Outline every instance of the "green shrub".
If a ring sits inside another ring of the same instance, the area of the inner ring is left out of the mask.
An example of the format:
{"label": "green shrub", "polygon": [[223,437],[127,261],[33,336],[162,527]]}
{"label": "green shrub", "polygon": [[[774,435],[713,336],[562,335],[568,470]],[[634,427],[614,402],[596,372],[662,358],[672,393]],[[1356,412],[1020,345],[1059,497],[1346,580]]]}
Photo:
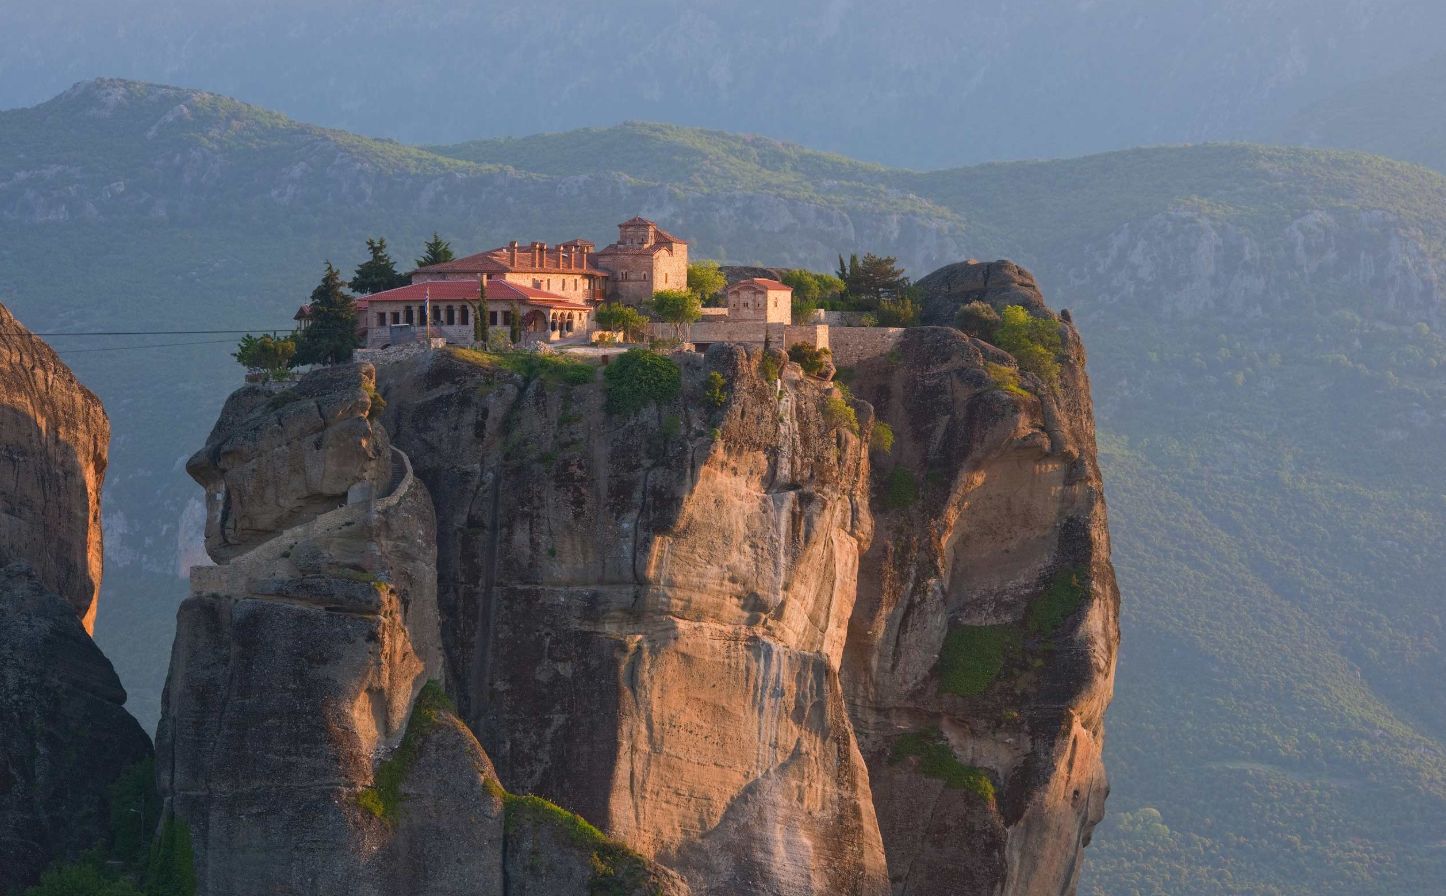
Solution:
{"label": "green shrub", "polygon": [[881,421],[876,421],[870,433],[870,442],[871,448],[885,454],[892,453],[895,440],[895,435],[891,425]]}
{"label": "green shrub", "polygon": [[831,360],[831,351],[827,348],[819,348],[803,343],[797,343],[788,349],[789,359],[798,364],[805,373],[811,376],[817,376],[824,370],[825,364]]}
{"label": "green shrub", "polygon": [[23,896],[142,896],[142,892],[128,882],[107,875],[95,863],[81,862],[76,864],[52,868],[44,872],[37,884],[23,891]]}
{"label": "green shrub", "polygon": [[355,800],[360,807],[389,824],[394,824],[401,813],[401,787],[418,758],[423,741],[436,724],[439,713],[455,711],[438,682],[429,680],[422,688],[414,704],[401,742],[393,753],[377,766],[371,785],[357,793]]}
{"label": "green shrub", "polygon": [[760,372],[769,383],[776,382],[779,378],[781,371],[781,365],[775,356],[769,351],[765,350],[762,355],[760,366]]}
{"label": "green shrub", "polygon": [[897,465],[889,474],[885,482],[884,497],[884,506],[886,510],[901,510],[910,507],[918,500],[919,490],[917,478],[909,470]]}
{"label": "green shrub", "polygon": [[986,362],[985,369],[997,388],[1018,396],[1028,397],[1032,394],[1020,385],[1018,370],[1005,364],[999,364]]}
{"label": "green shrub", "polygon": [[1066,569],[1058,572],[1052,577],[1042,594],[1031,603],[1026,615],[1026,625],[1031,634],[1046,637],[1053,635],[1064,623],[1080,609],[1087,595],[1082,572],[1076,569]]}
{"label": "green shrub", "polygon": [[831,428],[845,428],[857,435],[860,431],[856,412],[841,395],[832,395],[827,399],[825,407],[825,418]]}
{"label": "green shrub", "polygon": [[609,412],[625,416],[633,414],[650,404],[666,402],[677,397],[681,389],[681,368],[670,359],[643,349],[631,349],[613,361],[605,370],[604,375],[607,391],[607,408]]}
{"label": "green shrub", "polygon": [[590,364],[565,355],[523,351],[514,351],[503,354],[500,359],[502,366],[529,381],[539,378],[550,384],[576,386],[592,382],[596,374],[596,368]]}
{"label": "green shrub", "polygon": [[706,379],[706,389],[704,395],[705,400],[715,408],[722,408],[728,402],[728,394],[726,390],[726,381],[722,374],[716,371],[711,371]]}
{"label": "green shrub", "polygon": [[947,788],[968,790],[990,803],[996,798],[992,779],[984,769],[963,764],[955,756],[950,745],[941,732],[935,729],[904,734],[896,739],[891,750],[890,762],[896,764],[910,758],[918,760],[917,770],[925,776],[943,781]]}
{"label": "green shrub", "polygon": [[1017,628],[1011,625],[981,626],[958,625],[949,628],[936,667],[942,691],[960,696],[973,696],[983,693],[998,677],[1009,655],[1017,649],[1020,640]]}
{"label": "green shrub", "polygon": [[1057,385],[1060,369],[1058,355],[1062,347],[1059,325],[1053,318],[1035,318],[1023,306],[1011,305],[1004,308],[994,344],[1013,355],[1023,370],[1033,373],[1049,386]]}
{"label": "green shrub", "polygon": [[877,308],[876,315],[877,325],[885,327],[910,327],[918,325],[921,315],[921,306],[911,297],[904,294],[896,298],[881,300]]}
{"label": "green shrub", "polygon": [[955,327],[969,335],[993,343],[997,335],[1002,319],[998,311],[983,301],[975,301],[962,306],[956,314]]}

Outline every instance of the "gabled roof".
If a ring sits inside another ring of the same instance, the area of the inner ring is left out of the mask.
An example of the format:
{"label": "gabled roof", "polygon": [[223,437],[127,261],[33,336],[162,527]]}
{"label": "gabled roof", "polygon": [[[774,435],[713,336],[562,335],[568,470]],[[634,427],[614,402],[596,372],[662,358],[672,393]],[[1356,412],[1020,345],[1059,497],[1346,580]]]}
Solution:
{"label": "gabled roof", "polygon": [[749,278],[751,279],[741,280],[731,285],[726,289],[729,291],[741,286],[751,286],[760,287],[766,290],[772,291],[779,290],[786,290],[791,291],[793,288],[779,281],[766,278]]}

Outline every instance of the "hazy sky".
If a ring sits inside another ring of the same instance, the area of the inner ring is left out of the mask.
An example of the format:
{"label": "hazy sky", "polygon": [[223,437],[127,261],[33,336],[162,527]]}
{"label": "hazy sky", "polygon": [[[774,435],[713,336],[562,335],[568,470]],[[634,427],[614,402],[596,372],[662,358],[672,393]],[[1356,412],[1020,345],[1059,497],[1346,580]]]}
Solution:
{"label": "hazy sky", "polygon": [[280,110],[307,121],[416,142],[444,142],[644,119],[756,132],[891,163],[933,167],[992,159],[1071,155],[1144,143],[1270,138],[1302,106],[1437,53],[1446,25],[1446,2],[1427,0],[755,0],[702,3],[644,1],[615,5],[559,0],[544,4],[306,0],[0,0],[7,34],[0,56],[0,108],[35,104],[86,78],[117,76],[209,89]]}

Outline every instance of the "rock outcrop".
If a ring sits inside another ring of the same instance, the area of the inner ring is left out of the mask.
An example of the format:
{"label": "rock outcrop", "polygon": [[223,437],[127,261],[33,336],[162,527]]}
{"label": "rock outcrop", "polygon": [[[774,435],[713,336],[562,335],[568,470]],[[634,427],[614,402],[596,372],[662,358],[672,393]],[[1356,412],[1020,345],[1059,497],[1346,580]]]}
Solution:
{"label": "rock outcrop", "polygon": [[852,372],[856,390],[896,435],[891,455],[877,457],[874,474],[876,537],[860,566],[860,603],[851,623],[844,678],[865,755],[896,892],[922,895],[952,893],[1054,894],[1074,892],[1081,849],[1102,813],[1108,784],[1100,759],[1104,711],[1111,696],[1118,637],[1118,595],[1112,570],[1083,349],[1074,330],[1046,309],[1028,273],[1007,262],[956,265],[923,280],[926,315],[950,320],[957,305],[973,301],[1024,307],[1059,330],[1061,369],[1053,384],[1017,368],[1012,356],[952,329],[924,327],[906,332],[896,358],[866,362]]}
{"label": "rock outcrop", "polygon": [[204,894],[286,891],[425,894],[640,893],[796,896],[973,893],[1058,896],[1074,891],[1081,849],[1101,815],[1108,784],[1099,757],[1116,656],[1118,610],[1082,347],[1071,325],[1048,311],[1027,272],[1003,262],[961,266],[926,281],[926,314],[944,320],[970,300],[1025,307],[1052,362],[1027,362],[950,327],[908,329],[894,351],[841,372],[860,398],[800,371],[781,351],[728,345],[641,362],[615,358],[603,371],[576,360],[449,349],[313,373],[283,393],[249,386],[232,396],[207,445],[187,467],[208,490],[208,547],[221,565],[192,571],[192,596],[183,604],[161,730],[160,770],[167,810],[191,829]]}
{"label": "rock outcrop", "polygon": [[111,787],[122,775],[151,756],[150,739],[123,707],[127,697],[112,667],[89,636],[101,570],[99,491],[106,464],[109,425],[97,398],[82,386],[48,346],[30,334],[0,305],[0,893],[31,885],[46,867],[107,843],[112,831]]}
{"label": "rock outcrop", "polygon": [[[208,548],[220,565],[193,569],[192,594],[181,607],[158,740],[158,773],[165,812],[189,832],[201,893],[216,895],[288,892],[384,894],[569,893],[571,881],[605,878],[628,886],[615,892],[685,893],[666,872],[613,844],[570,828],[564,812],[537,821],[502,789],[490,761],[435,683],[446,678],[436,607],[435,520],[430,495],[375,420],[381,407],[370,365],[319,370],[282,393],[254,386],[232,395],[206,446],[187,466],[208,491]],[[552,847],[548,857],[511,872],[508,842],[527,850],[544,841]]]}
{"label": "rock outcrop", "polygon": [[832,387],[803,377],[794,366],[772,381],[763,371],[785,369],[783,355],[718,345],[705,356],[683,354],[680,396],[634,416],[610,415],[599,384],[564,385],[543,376],[526,381],[484,359],[444,353],[380,371],[391,436],[409,453],[437,502],[439,594],[450,667],[464,717],[489,752],[508,786],[561,802],[636,849],[683,874],[696,893],[879,894],[888,887],[866,774],[847,718],[838,670],[860,554],[869,537],[866,452],[858,435],[827,409]]}
{"label": "rock outcrop", "polygon": [[96,602],[102,574],[101,493],[106,467],[110,426],[99,399],[80,383],[50,347],[29,333],[5,307],[0,305],[0,565],[17,561],[30,563],[44,586],[64,597],[89,632],[93,630]]}

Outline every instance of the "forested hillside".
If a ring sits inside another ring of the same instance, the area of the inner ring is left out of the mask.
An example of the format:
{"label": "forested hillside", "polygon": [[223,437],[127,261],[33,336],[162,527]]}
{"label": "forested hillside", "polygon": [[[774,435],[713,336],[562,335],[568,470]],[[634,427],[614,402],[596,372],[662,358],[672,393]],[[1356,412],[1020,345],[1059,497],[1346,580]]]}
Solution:
{"label": "forested hillside", "polygon": [[[751,137],[644,124],[424,150],[317,128],[213,95],[118,81],[85,84],[41,106],[0,113],[0,298],[35,331],[285,329],[329,258],[348,271],[365,257],[364,238],[381,235],[408,261],[434,229],[468,252],[519,239],[611,238],[613,224],[642,213],[692,241],[692,254],[735,263],[832,268],[839,253],[874,251],[897,255],[915,277],[960,258],[1009,257],[1035,271],[1052,306],[1070,308],[1088,346],[1124,610],[1122,659],[1110,727],[1111,813],[1088,853],[1084,893],[1427,894],[1446,876],[1446,717],[1436,690],[1443,671],[1439,576],[1446,539],[1446,474],[1436,455],[1446,433],[1446,178],[1421,168],[1361,154],[1225,145],[1136,150],[1059,162],[1001,164],[926,173],[890,169]],[[240,376],[225,334],[48,340],[105,400],[115,432],[106,508],[107,574],[97,634],[130,689],[136,713],[153,723],[183,566],[193,561],[200,499],[179,468]]]}

